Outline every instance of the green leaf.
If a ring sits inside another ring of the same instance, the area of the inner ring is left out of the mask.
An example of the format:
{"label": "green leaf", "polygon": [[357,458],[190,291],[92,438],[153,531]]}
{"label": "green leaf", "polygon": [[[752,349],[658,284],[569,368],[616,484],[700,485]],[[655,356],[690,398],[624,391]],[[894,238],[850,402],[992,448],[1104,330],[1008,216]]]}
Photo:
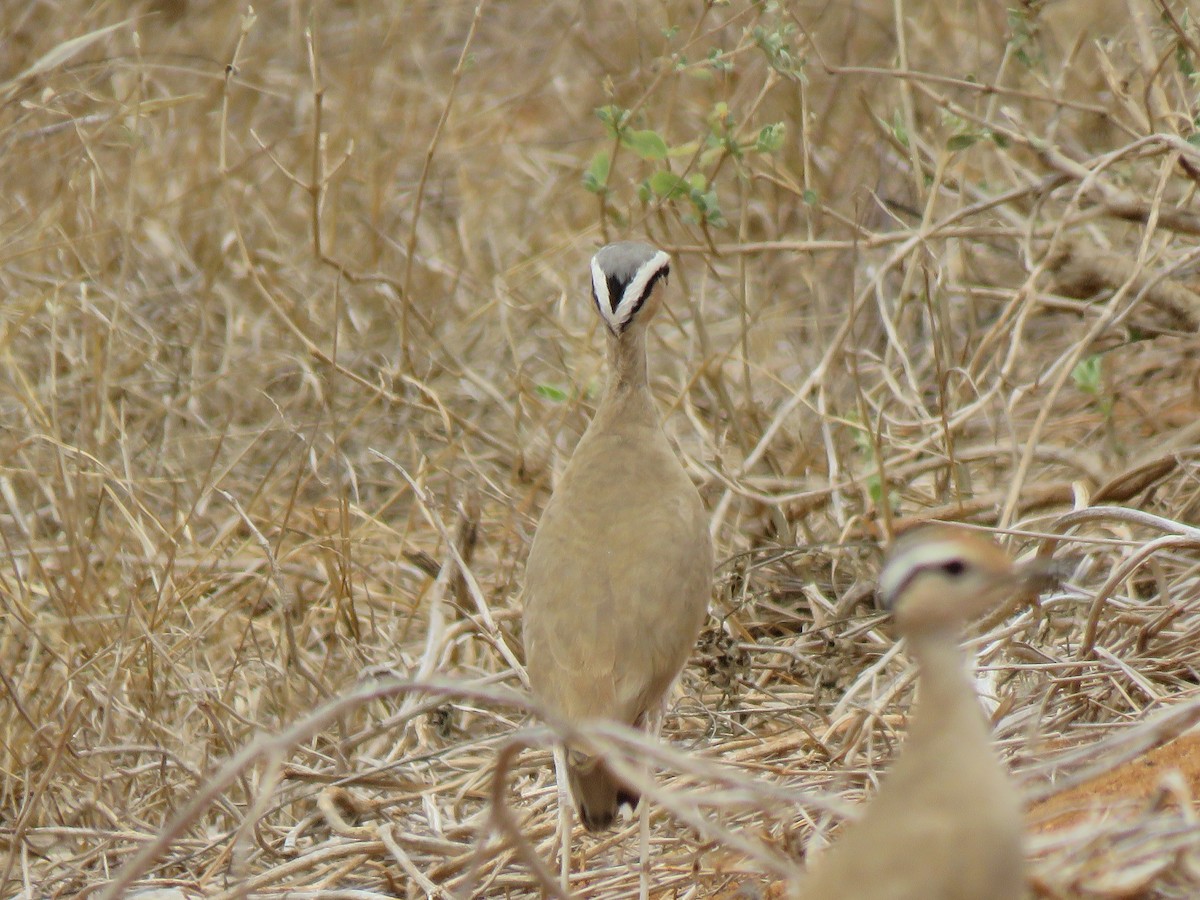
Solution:
{"label": "green leaf", "polygon": [[594,112],[597,117],[604,125],[610,136],[615,136],[622,130],[628,117],[628,111],[616,105],[606,105],[595,109]]}
{"label": "green leaf", "polygon": [[[867,484],[868,492],[874,506],[880,509],[884,504],[884,493],[882,481],[877,473],[867,477]],[[887,506],[894,512],[898,511],[900,498],[897,492],[889,491],[887,495]]]}
{"label": "green leaf", "polygon": [[762,153],[773,153],[782,147],[786,134],[786,125],[783,121],[763,126],[758,135],[755,144],[755,151]]}
{"label": "green leaf", "polygon": [[712,48],[708,54],[706,60],[708,64],[713,70],[726,72],[732,70],[734,66],[732,60],[726,58],[723,51],[718,48]]}
{"label": "green leaf", "polygon": [[696,191],[691,192],[690,198],[702,221],[715,227],[724,227],[728,224],[719,205],[718,198],[715,189],[706,192]]}
{"label": "green leaf", "polygon": [[1179,43],[1176,47],[1176,60],[1178,68],[1181,74],[1189,78],[1196,73],[1196,69],[1183,43]]}
{"label": "green leaf", "polygon": [[545,384],[539,384],[535,386],[535,393],[539,396],[557,403],[565,402],[569,397],[568,392],[560,388]]}
{"label": "green leaf", "polygon": [[754,27],[751,33],[753,39],[766,57],[769,65],[781,74],[791,77],[802,77],[803,58],[796,58],[791,43],[791,38],[796,29],[795,25],[788,23],[772,30],[760,25]]}
{"label": "green leaf", "polygon": [[604,192],[607,187],[611,161],[609,155],[606,151],[599,151],[592,158],[588,168],[583,177],[584,187],[591,192],[599,194]]}
{"label": "green leaf", "polygon": [[1200,130],[1188,136],[1186,140],[1190,145],[1200,147]]}
{"label": "green leaf", "polygon": [[1017,8],[1009,8],[1007,16],[1011,35],[1009,42],[1018,61],[1027,67],[1032,68],[1042,62],[1042,54],[1036,38],[1036,25],[1024,10]]}
{"label": "green leaf", "polygon": [[652,174],[648,180],[649,187],[656,196],[666,199],[689,195],[691,188],[689,183],[679,176],[666,170],[658,170]]}
{"label": "green leaf", "polygon": [[1102,369],[1102,357],[1098,355],[1092,355],[1080,361],[1072,371],[1072,378],[1079,390],[1093,396],[1098,396],[1101,391]]}
{"label": "green leaf", "polygon": [[708,148],[699,156],[698,164],[705,168],[710,167],[717,159],[725,154],[725,147],[721,145],[717,145]]}
{"label": "green leaf", "polygon": [[871,436],[867,429],[860,424],[857,420],[857,415],[849,417],[852,430],[852,439],[859,453],[868,461],[874,461],[874,445],[871,440]]}
{"label": "green leaf", "polygon": [[947,142],[947,149],[952,152],[957,152],[968,148],[979,140],[979,135],[971,133],[958,133],[950,137]]}
{"label": "green leaf", "polygon": [[867,486],[869,495],[874,505],[879,508],[882,504],[884,494],[882,481],[878,474],[873,474],[867,477]]}
{"label": "green leaf", "polygon": [[667,158],[669,149],[664,139],[655,130],[632,130],[624,132],[621,136],[621,143],[643,159],[648,160],[661,160]]}
{"label": "green leaf", "polygon": [[694,155],[698,150],[700,145],[698,141],[694,140],[670,148],[669,152],[669,156],[673,158]]}

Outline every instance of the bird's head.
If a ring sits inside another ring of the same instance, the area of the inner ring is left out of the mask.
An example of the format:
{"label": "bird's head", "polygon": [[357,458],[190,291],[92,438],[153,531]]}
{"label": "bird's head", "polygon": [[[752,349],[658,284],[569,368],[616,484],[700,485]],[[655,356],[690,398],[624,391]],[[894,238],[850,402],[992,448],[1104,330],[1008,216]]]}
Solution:
{"label": "bird's head", "polygon": [[883,605],[894,617],[898,630],[904,634],[955,629],[986,612],[1002,600],[1020,590],[1034,587],[1049,574],[1046,563],[1039,560],[1019,564],[993,543],[964,529],[947,526],[927,526],[908,532],[897,540],[887,555],[879,581]]}
{"label": "bird's head", "polygon": [[661,304],[661,294],[669,276],[670,256],[645,242],[624,241],[606,245],[593,256],[591,263],[592,295],[599,314],[610,332],[617,338],[635,323],[644,324],[650,320]]}

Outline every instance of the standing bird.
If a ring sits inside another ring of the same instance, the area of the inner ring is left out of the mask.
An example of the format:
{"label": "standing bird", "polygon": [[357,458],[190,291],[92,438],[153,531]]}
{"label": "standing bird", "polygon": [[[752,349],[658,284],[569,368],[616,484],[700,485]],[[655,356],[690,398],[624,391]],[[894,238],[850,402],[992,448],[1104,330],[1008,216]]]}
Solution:
{"label": "standing bird", "polygon": [[905,747],[861,819],[847,826],[828,852],[813,863],[813,871],[801,883],[800,896],[809,900],[1011,900],[1024,896],[1021,801],[992,744],[959,640],[962,626],[1017,590],[1030,587],[1047,572],[1039,562],[1019,565],[992,543],[953,526],[930,526],[910,532],[897,541],[879,577],[882,599],[918,665],[919,691]]}
{"label": "standing bird", "polygon": [[[606,329],[609,375],[606,391],[541,517],[525,570],[523,633],[528,674],[534,695],[553,715],[573,725],[602,718],[657,732],[666,696],[690,654],[707,611],[712,581],[713,554],[706,512],[698,493],[662,431],[647,381],[646,328],[662,302],[670,261],[666,253],[641,242],[619,242],[603,247],[591,260],[592,297]],[[559,780],[563,876],[568,875],[570,812],[563,800],[563,768],[581,820],[590,831],[610,827],[622,803],[637,804],[638,795],[613,775],[602,759],[569,746],[555,756]],[[642,809],[644,891],[646,874],[646,809]]]}

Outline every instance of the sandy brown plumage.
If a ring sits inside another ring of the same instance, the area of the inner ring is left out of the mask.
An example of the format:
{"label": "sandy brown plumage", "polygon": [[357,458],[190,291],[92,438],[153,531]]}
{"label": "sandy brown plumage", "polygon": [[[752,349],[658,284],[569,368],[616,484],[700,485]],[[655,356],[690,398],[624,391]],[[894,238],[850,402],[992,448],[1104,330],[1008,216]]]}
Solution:
{"label": "sandy brown plumage", "polygon": [[[666,274],[666,256],[648,245],[628,243],[607,246],[597,254],[593,277],[608,335],[610,373],[607,390],[541,517],[526,566],[524,594],[524,639],[528,672],[535,696],[549,711],[571,723],[605,718],[640,727],[655,719],[669,689],[685,663],[704,619],[711,588],[712,554],[707,515],[698,494],[663,433],[646,380],[646,325],[658,306]],[[592,830],[609,827],[622,802],[636,802],[633,792],[617,781],[601,761],[568,748],[568,771],[572,792],[583,823]],[[640,285],[646,293],[626,296],[625,287]]]}

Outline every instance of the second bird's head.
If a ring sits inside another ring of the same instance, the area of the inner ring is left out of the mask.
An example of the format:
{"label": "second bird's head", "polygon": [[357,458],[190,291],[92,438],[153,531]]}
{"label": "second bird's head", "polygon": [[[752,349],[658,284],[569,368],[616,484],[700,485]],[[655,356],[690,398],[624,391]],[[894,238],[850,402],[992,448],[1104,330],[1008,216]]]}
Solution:
{"label": "second bird's head", "polygon": [[957,629],[969,620],[981,615],[1016,592],[1037,587],[1048,577],[1048,561],[1038,559],[1019,564],[993,543],[960,528],[935,525],[919,528],[902,535],[889,551],[879,581],[883,605],[893,616],[899,631],[904,634]]}
{"label": "second bird's head", "polygon": [[635,323],[643,324],[651,319],[661,304],[661,295],[669,277],[670,259],[668,254],[646,243],[631,241],[624,241],[606,245],[593,256],[591,263],[591,282],[592,294],[597,310],[610,333],[618,338]]}

